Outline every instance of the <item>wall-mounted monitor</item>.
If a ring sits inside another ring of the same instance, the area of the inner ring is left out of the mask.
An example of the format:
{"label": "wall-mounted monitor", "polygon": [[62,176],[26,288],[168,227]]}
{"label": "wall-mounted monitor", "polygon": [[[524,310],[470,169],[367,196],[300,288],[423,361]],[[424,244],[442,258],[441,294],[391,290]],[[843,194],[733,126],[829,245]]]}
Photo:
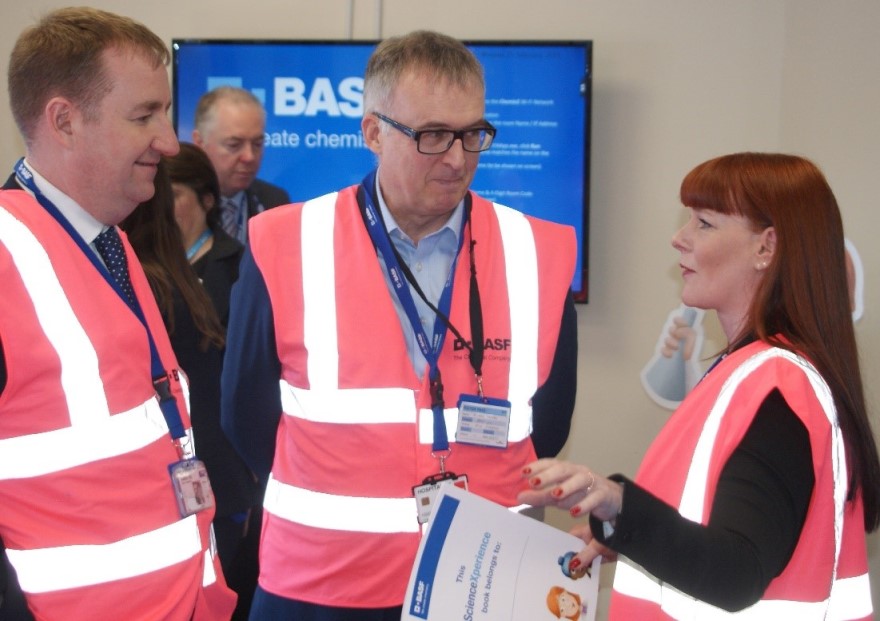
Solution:
{"label": "wall-mounted monitor", "polygon": [[[259,177],[285,187],[294,201],[306,200],[360,181],[375,165],[374,157],[364,144],[360,128],[364,68],[377,42],[338,41],[214,40],[176,39],[173,43],[173,122],[181,140],[190,141],[196,104],[201,94],[219,85],[235,85],[252,91],[264,104],[267,114],[265,155]],[[578,301],[588,301],[588,267],[592,45],[591,41],[466,41],[486,69],[486,118],[499,129],[493,146],[482,155],[471,189],[487,198],[533,215],[575,227],[578,242],[577,270],[571,286]]]}

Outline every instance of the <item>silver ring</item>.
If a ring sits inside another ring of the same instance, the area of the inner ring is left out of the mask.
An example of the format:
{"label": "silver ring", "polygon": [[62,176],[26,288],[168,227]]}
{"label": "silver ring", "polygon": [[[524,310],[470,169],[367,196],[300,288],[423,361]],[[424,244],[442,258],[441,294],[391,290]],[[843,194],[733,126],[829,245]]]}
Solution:
{"label": "silver ring", "polygon": [[590,476],[590,481],[586,488],[586,494],[590,493],[592,488],[595,483],[595,475],[591,472],[589,472]]}

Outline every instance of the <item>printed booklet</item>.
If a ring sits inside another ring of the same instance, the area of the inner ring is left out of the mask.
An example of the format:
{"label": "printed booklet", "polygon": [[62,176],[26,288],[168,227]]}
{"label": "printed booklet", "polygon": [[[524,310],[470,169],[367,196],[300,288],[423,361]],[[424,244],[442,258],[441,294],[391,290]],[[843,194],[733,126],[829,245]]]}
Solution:
{"label": "printed booklet", "polygon": [[595,621],[601,556],[583,571],[569,572],[569,559],[585,545],[581,539],[527,516],[512,511],[453,485],[443,485],[437,495],[431,519],[421,543],[410,578],[403,607],[402,621],[418,620],[439,621],[551,621],[558,619],[577,621]]}

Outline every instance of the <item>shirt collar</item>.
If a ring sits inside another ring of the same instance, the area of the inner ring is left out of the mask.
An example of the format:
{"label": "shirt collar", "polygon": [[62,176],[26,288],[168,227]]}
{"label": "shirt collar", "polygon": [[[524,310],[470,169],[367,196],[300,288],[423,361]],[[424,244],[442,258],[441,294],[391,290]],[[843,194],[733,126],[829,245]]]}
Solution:
{"label": "shirt collar", "polygon": [[[388,208],[378,182],[376,184],[376,192],[382,217],[384,221],[387,232],[391,235],[395,233],[412,244],[412,240],[402,231]],[[464,210],[464,199],[462,199],[456,207],[443,227],[437,231],[425,237],[429,237],[441,234],[444,230],[449,229],[453,234],[456,245],[458,244]]]}
{"label": "shirt collar", "polygon": [[26,159],[25,164],[32,174],[35,185],[49,201],[53,204],[76,231],[86,242],[90,243],[107,227],[86,211],[74,200],[52,184],[35,169]]}
{"label": "shirt collar", "polygon": [[245,190],[241,190],[234,195],[227,197],[221,197],[221,202],[230,202],[234,204],[239,208],[243,207],[245,204]]}

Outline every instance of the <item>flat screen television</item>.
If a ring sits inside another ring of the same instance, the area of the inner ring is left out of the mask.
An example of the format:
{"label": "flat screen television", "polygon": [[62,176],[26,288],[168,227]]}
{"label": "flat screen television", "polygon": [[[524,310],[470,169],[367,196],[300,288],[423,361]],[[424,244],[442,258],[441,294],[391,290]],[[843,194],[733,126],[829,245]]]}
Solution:
{"label": "flat screen television", "polygon": [[[303,201],[359,182],[375,165],[374,155],[365,147],[360,129],[364,68],[377,41],[318,41],[174,39],[173,44],[173,123],[181,140],[190,141],[196,104],[202,93],[224,84],[250,89],[264,104],[267,114],[265,151],[260,177],[286,188],[294,201]],[[571,286],[577,301],[588,301],[588,265],[592,41],[465,41],[484,66],[486,81],[486,118],[499,129],[493,146],[482,155],[471,189],[490,199],[538,217],[574,226],[578,242],[577,270]]]}

